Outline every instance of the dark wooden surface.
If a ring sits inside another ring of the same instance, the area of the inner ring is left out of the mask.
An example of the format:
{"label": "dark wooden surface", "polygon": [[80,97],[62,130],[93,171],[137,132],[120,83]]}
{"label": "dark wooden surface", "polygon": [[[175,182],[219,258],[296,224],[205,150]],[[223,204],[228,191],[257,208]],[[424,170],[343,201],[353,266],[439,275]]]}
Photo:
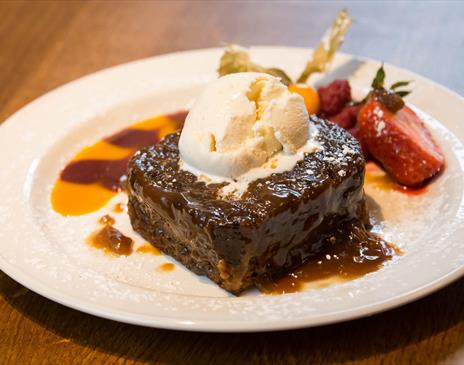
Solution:
{"label": "dark wooden surface", "polygon": [[[461,2],[290,2],[209,2],[186,1],[154,2],[64,1],[38,2],[0,1],[0,121],[4,120],[16,110],[47,91],[90,72],[127,61],[173,51],[221,45],[224,41],[245,44],[314,46],[338,9],[347,7],[356,20],[346,40],[343,51],[383,60],[418,72],[464,95],[464,7]],[[93,317],[54,303],[24,288],[0,272],[0,364],[143,363],[168,364],[404,364],[464,364],[464,278],[422,300],[382,314],[346,323],[304,330],[257,334],[200,334],[151,329],[122,324]]]}

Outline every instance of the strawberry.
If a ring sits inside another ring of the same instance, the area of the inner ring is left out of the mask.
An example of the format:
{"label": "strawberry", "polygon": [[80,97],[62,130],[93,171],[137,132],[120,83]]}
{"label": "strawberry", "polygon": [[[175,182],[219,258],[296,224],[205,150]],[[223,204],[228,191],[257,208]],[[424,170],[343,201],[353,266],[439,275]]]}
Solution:
{"label": "strawberry", "polygon": [[372,156],[376,158],[391,175],[395,178],[397,182],[406,186],[418,186],[442,170],[445,162],[443,153],[422,121],[415,112],[403,103],[394,107],[387,107],[388,103],[383,102],[373,93],[367,100],[361,108],[358,115],[358,124],[362,138]]}

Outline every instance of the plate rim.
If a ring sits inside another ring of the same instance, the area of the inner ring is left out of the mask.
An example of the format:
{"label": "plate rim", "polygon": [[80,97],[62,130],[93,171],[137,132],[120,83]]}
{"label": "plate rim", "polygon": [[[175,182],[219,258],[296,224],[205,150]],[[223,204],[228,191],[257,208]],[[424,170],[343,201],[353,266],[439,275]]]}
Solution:
{"label": "plate rim", "polygon": [[[41,281],[36,281],[36,285],[33,289],[23,277],[31,277],[20,270],[14,274],[10,274],[11,265],[5,271],[4,260],[0,257],[1,270],[10,278],[33,292],[42,296],[54,302],[77,311],[105,319],[143,327],[194,332],[221,333],[250,333],[282,331],[323,326],[354,320],[368,316],[374,315],[397,308],[425,297],[441,289],[455,281],[464,275],[464,266],[457,268],[440,278],[398,296],[351,309],[344,310],[321,316],[303,318],[305,319],[280,320],[248,322],[252,327],[244,327],[242,323],[223,321],[186,320],[169,318],[167,322],[165,317],[148,316],[131,314],[131,317],[127,316],[124,311],[113,310],[109,312],[105,311],[105,307],[100,305],[92,305],[77,298],[63,294],[58,290],[54,290],[43,285]],[[85,307],[75,304],[82,302]],[[144,320],[144,318],[150,318],[150,321]],[[153,322],[155,318],[160,321]]]}

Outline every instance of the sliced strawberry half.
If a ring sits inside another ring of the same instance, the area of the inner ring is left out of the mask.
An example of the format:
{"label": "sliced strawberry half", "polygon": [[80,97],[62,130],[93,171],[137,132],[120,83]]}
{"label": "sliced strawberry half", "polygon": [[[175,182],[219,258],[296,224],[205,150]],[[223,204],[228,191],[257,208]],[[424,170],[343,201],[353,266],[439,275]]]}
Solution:
{"label": "sliced strawberry half", "polygon": [[371,97],[362,107],[358,114],[358,123],[363,141],[367,146],[369,151],[399,183],[408,186],[417,186],[433,176],[443,169],[445,161],[443,153],[422,121],[413,110],[406,106],[393,113],[374,97]]}

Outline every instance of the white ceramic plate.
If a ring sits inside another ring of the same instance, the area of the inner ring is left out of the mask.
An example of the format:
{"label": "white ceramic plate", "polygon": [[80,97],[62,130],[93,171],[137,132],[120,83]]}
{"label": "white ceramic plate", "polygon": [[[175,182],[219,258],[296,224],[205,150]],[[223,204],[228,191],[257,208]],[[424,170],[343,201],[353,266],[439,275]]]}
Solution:
{"label": "white ceramic plate", "polygon": [[[424,196],[409,197],[400,193],[380,191],[367,185],[367,193],[381,206],[384,219],[382,228],[386,238],[397,244],[404,252],[403,256],[378,271],[352,281],[293,294],[268,296],[252,291],[241,297],[233,297],[202,277],[196,276],[178,264],[172,273],[156,273],[154,268],[163,262],[172,261],[169,257],[134,254],[128,257],[113,258],[87,246],[83,240],[97,227],[96,220],[117,202],[126,200],[124,195],[117,196],[101,211],[83,216],[66,218],[54,212],[50,204],[50,192],[60,170],[80,148],[135,122],[151,116],[186,108],[205,84],[216,77],[215,73],[222,50],[208,49],[155,57],[111,68],[80,79],[57,89],[36,100],[12,116],[0,129],[0,182],[0,267],[5,273],[32,290],[59,303],[94,315],[134,324],[164,328],[203,331],[260,331],[315,326],[354,318],[385,310],[421,297],[457,279],[464,271],[464,227],[463,178],[464,100],[456,94],[416,74],[386,65],[388,80],[414,80],[414,91],[407,101],[431,116],[425,120],[447,155],[447,169]],[[326,83],[336,77],[349,77],[356,93],[365,91],[379,65],[377,61],[356,59],[339,53],[329,74],[314,82]],[[308,49],[273,47],[257,47],[252,49],[252,57],[263,64],[281,66],[295,77],[301,70],[308,56]],[[132,237],[138,237],[131,229],[126,214],[116,216],[116,226]]]}

